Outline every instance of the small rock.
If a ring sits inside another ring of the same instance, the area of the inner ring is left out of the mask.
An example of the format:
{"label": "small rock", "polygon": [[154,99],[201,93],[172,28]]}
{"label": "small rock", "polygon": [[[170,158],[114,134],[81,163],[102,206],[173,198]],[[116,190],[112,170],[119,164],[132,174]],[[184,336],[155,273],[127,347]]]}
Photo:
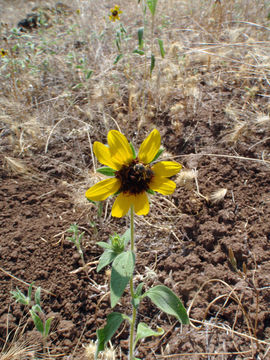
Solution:
{"label": "small rock", "polygon": [[63,337],[67,339],[74,338],[75,332],[75,326],[72,321],[66,320],[61,320],[58,326],[58,331]]}

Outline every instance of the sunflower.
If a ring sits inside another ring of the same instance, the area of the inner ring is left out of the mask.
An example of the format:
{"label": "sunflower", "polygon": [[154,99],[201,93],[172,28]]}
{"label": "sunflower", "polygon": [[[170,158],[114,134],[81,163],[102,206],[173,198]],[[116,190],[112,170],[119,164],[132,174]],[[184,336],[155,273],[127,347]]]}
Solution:
{"label": "sunflower", "polygon": [[2,58],[3,57],[7,56],[8,52],[8,51],[3,49],[2,47],[0,50],[0,54]]}
{"label": "sunflower", "polygon": [[119,15],[119,14],[123,13],[122,12],[117,4],[116,6],[115,4],[115,7],[111,9],[110,8],[111,14],[109,17],[110,20],[114,22],[116,21],[114,20],[120,20]]}
{"label": "sunflower", "polygon": [[93,201],[100,201],[104,200],[110,196],[116,194],[117,196],[112,208],[112,216],[117,217],[121,217],[125,216],[132,204],[137,215],[147,215],[149,211],[148,193],[153,194],[158,192],[164,195],[168,195],[174,192],[176,185],[173,181],[167,178],[178,173],[183,166],[173,161],[162,161],[152,164],[163,151],[160,147],[161,141],[161,137],[159,131],[154,129],[143,142],[140,147],[137,156],[131,143],[129,143],[124,135],[118,131],[114,130],[109,131],[107,138],[108,146],[96,141],[93,146],[93,150],[99,162],[107,166],[96,170],[101,173],[112,177],[99,182],[86,191],[86,199]]}

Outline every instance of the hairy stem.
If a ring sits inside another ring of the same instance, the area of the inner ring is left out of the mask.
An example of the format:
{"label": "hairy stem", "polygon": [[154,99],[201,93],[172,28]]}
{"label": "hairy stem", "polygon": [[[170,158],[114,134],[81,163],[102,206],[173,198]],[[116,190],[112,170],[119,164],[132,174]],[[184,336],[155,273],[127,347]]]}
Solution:
{"label": "hairy stem", "polygon": [[[135,331],[136,313],[137,313],[136,309],[133,304],[132,307],[132,320],[130,326],[130,330],[129,349],[129,360],[133,360],[134,356],[133,352],[134,350],[134,339]],[[134,236],[134,207],[132,204],[130,212],[130,221],[131,239],[131,251],[135,253]],[[133,276],[130,280],[130,289],[131,297],[133,300],[134,296],[134,291]]]}

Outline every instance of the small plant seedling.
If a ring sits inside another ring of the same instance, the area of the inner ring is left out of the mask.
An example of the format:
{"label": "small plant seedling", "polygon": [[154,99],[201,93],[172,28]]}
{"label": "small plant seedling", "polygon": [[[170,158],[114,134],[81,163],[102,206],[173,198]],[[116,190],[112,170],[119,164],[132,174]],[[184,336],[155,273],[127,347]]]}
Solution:
{"label": "small plant seedling", "polygon": [[[99,201],[95,201],[89,200],[88,201],[93,204],[97,207],[97,215],[99,220],[100,220],[102,215],[103,209],[103,202]],[[104,172],[100,171],[103,175],[106,175],[111,176],[111,174],[107,174],[105,169]],[[91,221],[90,226],[93,227],[93,226],[91,225],[96,223],[92,222]]]}
{"label": "small plant seedling", "polygon": [[41,307],[41,287],[38,287],[35,293],[33,301],[32,298],[33,282],[28,289],[27,295],[23,294],[20,289],[16,288],[16,290],[11,291],[11,293],[16,302],[17,302],[28,307],[29,312],[36,328],[42,336],[45,344],[50,331],[51,325],[53,318],[51,317],[47,319]]}
{"label": "small plant seedling", "polygon": [[66,238],[75,245],[80,255],[84,268],[86,264],[85,263],[83,252],[81,246],[81,242],[85,232],[83,232],[79,233],[79,229],[77,224],[72,224],[67,231],[68,233],[72,233],[72,236]]}

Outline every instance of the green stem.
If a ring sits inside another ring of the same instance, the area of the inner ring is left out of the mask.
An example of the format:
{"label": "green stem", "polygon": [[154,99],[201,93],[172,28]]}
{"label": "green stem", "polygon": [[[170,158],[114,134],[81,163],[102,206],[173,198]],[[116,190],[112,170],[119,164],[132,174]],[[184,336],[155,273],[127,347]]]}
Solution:
{"label": "green stem", "polygon": [[[130,330],[129,349],[129,360],[133,360],[134,356],[133,354],[134,348],[134,339],[135,331],[136,313],[137,313],[136,309],[133,304],[132,307],[132,320],[130,326]],[[134,236],[134,207],[132,204],[130,211],[130,220],[131,240],[131,251],[135,253]],[[130,281],[130,291],[132,299],[134,298],[134,292],[133,275]]]}
{"label": "green stem", "polygon": [[151,37],[150,41],[151,41],[150,47],[151,51],[151,56],[153,53],[153,47],[154,33],[155,17],[154,13],[153,15],[152,13],[151,24]]}
{"label": "green stem", "polygon": [[134,205],[131,205],[130,214],[130,223],[131,239],[131,250],[133,253],[135,248],[134,243]]}

